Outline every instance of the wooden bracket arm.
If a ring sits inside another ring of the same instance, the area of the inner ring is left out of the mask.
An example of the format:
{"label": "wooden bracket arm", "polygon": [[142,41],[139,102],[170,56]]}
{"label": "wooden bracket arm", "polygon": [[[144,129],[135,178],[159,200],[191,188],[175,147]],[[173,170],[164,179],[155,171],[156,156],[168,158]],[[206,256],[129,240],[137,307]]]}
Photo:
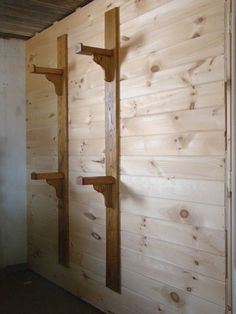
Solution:
{"label": "wooden bracket arm", "polygon": [[31,172],[31,179],[34,180],[46,180],[47,183],[55,188],[58,199],[62,200],[63,196],[63,183],[64,177],[63,173],[59,172],[51,173],[37,173],[33,172],[32,174]]}
{"label": "wooden bracket arm", "polygon": [[75,48],[76,55],[77,54],[87,55],[91,56],[95,54],[98,55],[110,57],[114,55],[114,51],[111,49],[107,49],[94,47],[90,46],[86,46],[81,43],[78,43]]}
{"label": "wooden bracket arm", "polygon": [[112,189],[112,185],[116,183],[115,178],[111,176],[101,176],[99,177],[77,177],[77,184],[82,185],[93,185],[94,190],[95,190],[98,192],[103,194],[105,202],[105,206],[108,208],[114,208],[113,196]]}
{"label": "wooden bracket arm", "polygon": [[64,71],[63,69],[53,68],[43,67],[39,67],[33,64],[31,64],[30,67],[30,73],[41,74],[45,75],[48,81],[52,82],[54,85],[56,93],[58,96],[62,96],[63,78]]}
{"label": "wooden bracket arm", "polygon": [[85,55],[89,56],[93,56],[93,60],[102,67],[105,73],[105,79],[108,83],[114,80],[114,50],[112,49],[106,49],[88,46],[83,45],[82,43],[78,43],[75,48],[76,55],[77,54]]}

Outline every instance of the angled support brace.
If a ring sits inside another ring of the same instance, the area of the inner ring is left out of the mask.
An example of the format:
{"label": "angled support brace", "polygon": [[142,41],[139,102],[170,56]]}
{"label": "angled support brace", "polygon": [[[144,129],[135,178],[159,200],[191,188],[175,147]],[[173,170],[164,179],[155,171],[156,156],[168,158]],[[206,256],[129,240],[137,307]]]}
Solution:
{"label": "angled support brace", "polygon": [[77,54],[85,55],[89,56],[93,56],[93,60],[99,65],[101,66],[105,73],[105,81],[109,82],[113,81],[114,77],[114,50],[110,49],[105,49],[83,45],[82,43],[78,43],[75,48],[76,55]]}
{"label": "angled support brace", "polygon": [[121,292],[121,276],[120,261],[121,257],[120,246],[120,215],[119,192],[119,176],[120,170],[119,166],[120,158],[120,73],[120,31],[119,8],[114,8],[105,13],[105,49],[87,46],[80,43],[76,46],[76,53],[88,56],[93,56],[93,60],[103,68],[105,73],[105,145],[106,167],[106,175],[103,177],[93,177],[83,178],[79,177],[77,183],[85,185],[91,184],[97,192],[104,194],[106,209],[106,286],[119,293]]}
{"label": "angled support brace", "polygon": [[109,208],[114,208],[115,204],[115,201],[112,194],[112,184],[113,186],[116,182],[115,178],[111,176],[101,176],[97,177],[77,177],[77,184],[82,185],[93,185],[94,190],[104,195],[105,206]]}
{"label": "angled support brace", "polygon": [[39,67],[33,64],[31,64],[30,67],[30,73],[41,74],[45,75],[48,81],[52,82],[54,85],[56,94],[59,96],[62,96],[63,86],[63,76],[64,72],[63,69],[53,68],[43,67]]}
{"label": "angled support brace", "polygon": [[34,180],[46,180],[46,181],[49,185],[54,187],[56,191],[57,198],[61,200],[62,200],[63,196],[63,183],[64,177],[63,173],[59,172],[45,173],[37,173],[33,172],[32,174],[31,172],[31,179]]}

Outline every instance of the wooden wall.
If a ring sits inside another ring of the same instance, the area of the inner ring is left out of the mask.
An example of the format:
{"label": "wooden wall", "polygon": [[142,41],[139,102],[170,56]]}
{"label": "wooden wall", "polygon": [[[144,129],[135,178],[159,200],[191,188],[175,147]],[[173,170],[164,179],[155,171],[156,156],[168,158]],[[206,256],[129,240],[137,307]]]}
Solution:
{"label": "wooden wall", "polygon": [[[57,264],[57,208],[54,190],[42,182],[28,181],[29,262],[32,269],[85,300],[108,313],[123,314],[183,313],[188,314],[225,314],[225,213],[225,93],[224,89],[225,73],[225,0],[96,0],[38,35],[27,42],[27,64],[34,63],[41,66],[56,66],[56,37],[64,33],[69,33],[69,106],[70,208],[70,234],[71,266],[68,270]],[[121,177],[122,295],[116,294],[105,287],[105,212],[103,198],[90,187],[78,186],[75,179],[79,175],[98,175],[104,173],[104,87],[103,72],[89,57],[76,55],[73,48],[77,42],[103,47],[104,27],[104,12],[115,6],[121,6]],[[56,100],[53,87],[44,77],[27,73],[27,107],[28,171],[56,171],[56,127],[57,123]],[[100,238],[93,238],[94,231]],[[94,221],[89,213],[96,216]]]}

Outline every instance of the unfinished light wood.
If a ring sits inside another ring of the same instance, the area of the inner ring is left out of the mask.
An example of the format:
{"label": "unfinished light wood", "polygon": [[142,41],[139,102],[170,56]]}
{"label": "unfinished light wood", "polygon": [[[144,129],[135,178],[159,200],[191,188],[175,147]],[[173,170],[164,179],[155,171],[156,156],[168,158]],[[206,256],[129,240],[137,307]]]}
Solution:
{"label": "unfinished light wood", "polygon": [[53,82],[55,86],[57,95],[58,127],[57,126],[58,158],[58,172],[54,173],[31,173],[31,180],[46,180],[47,183],[55,188],[58,199],[58,255],[59,263],[67,267],[69,266],[69,208],[68,201],[69,203],[68,194],[68,74],[67,35],[65,34],[57,38],[57,64],[58,68],[52,68],[38,67],[34,65],[31,65],[30,70],[31,73],[41,74],[45,74],[48,80]]}
{"label": "unfinished light wood", "polygon": [[[107,208],[106,219],[106,261],[107,265],[106,272],[106,285],[119,293],[121,288],[120,259],[120,220],[119,187],[120,157],[120,54],[120,25],[119,8],[115,8],[105,13],[105,48],[110,49],[114,49],[114,58],[111,63],[113,63],[114,75],[114,80],[111,82],[105,82],[105,125],[106,167],[106,176],[113,176],[116,180],[116,184],[112,185],[112,196],[115,202],[115,209]],[[109,67],[113,66],[109,62]]]}
{"label": "unfinished light wood", "polygon": [[63,198],[61,203],[59,202],[58,224],[59,250],[59,262],[65,266],[69,266],[69,195],[69,180],[68,171],[69,173],[68,164],[68,38],[67,33],[57,38],[57,67],[63,69],[62,86],[62,95],[58,97],[58,131],[57,135],[58,155],[58,167],[59,171],[63,172],[64,176],[63,185]]}
{"label": "unfinished light wood", "polygon": [[[226,22],[225,0],[202,0],[174,1],[168,0],[146,1],[122,0],[95,0],[89,6],[79,10],[69,17],[46,30],[26,43],[27,60],[39,65],[54,65],[56,36],[64,31],[69,33],[69,55],[70,65],[69,78],[70,178],[70,222],[71,268],[67,271],[57,265],[56,213],[51,190],[39,183],[28,185],[29,197],[28,203],[30,252],[29,261],[31,269],[39,273],[105,312],[124,314],[189,313],[221,314],[226,312],[225,289],[226,260],[222,249],[216,247],[224,242],[225,216],[228,206],[224,200],[225,170],[225,111],[215,115],[212,110],[225,107],[225,44],[223,40]],[[91,187],[77,185],[76,176],[105,176],[104,101],[104,71],[93,61],[91,56],[75,55],[74,48],[78,41],[87,45],[104,48],[103,39],[104,35],[103,12],[117,6],[121,6],[121,114],[126,123],[122,138],[121,163],[123,175],[120,180],[121,196],[120,210],[124,221],[121,232],[122,262],[122,295],[105,288],[106,272],[106,223],[103,196]],[[49,171],[53,169],[47,160],[52,156],[56,158],[56,143],[53,139],[56,135],[51,131],[46,132],[57,125],[54,105],[55,100],[54,91],[46,80],[27,75],[27,125],[29,133],[28,170]],[[178,110],[180,119],[174,119]],[[43,212],[37,209],[45,205]],[[36,128],[46,131],[37,133]]]}
{"label": "unfinished light wood", "polygon": [[90,47],[79,43],[76,47],[76,54],[93,55],[93,60],[97,63],[101,65],[105,72],[105,145],[106,167],[106,176],[102,177],[84,178],[78,177],[77,184],[87,185],[92,184],[95,190],[104,195],[107,214],[106,233],[106,286],[117,292],[120,292],[120,225],[119,202],[119,179],[120,131],[119,107],[120,103],[120,73],[119,46],[120,42],[119,25],[119,8],[115,8],[105,13],[105,49]]}

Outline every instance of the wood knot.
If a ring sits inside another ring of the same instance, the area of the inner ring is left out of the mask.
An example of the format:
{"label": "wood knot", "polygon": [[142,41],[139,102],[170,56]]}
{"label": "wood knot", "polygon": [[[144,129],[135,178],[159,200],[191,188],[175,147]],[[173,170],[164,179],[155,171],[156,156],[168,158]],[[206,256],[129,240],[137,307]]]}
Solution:
{"label": "wood knot", "polygon": [[201,36],[199,33],[195,33],[192,35],[192,39],[197,38]]}
{"label": "wood knot", "polygon": [[105,162],[105,157],[104,157],[100,160],[92,160],[92,162],[99,163],[100,164],[104,164]]}
{"label": "wood knot", "polygon": [[86,280],[90,278],[89,277],[84,271],[83,274],[82,274],[84,279]]}
{"label": "wood knot", "polygon": [[92,232],[91,235],[97,240],[101,240],[101,236],[95,232]]}
{"label": "wood knot", "polygon": [[195,106],[195,102],[191,102],[190,105],[189,109],[192,110],[194,110]]}
{"label": "wood knot", "polygon": [[96,220],[96,215],[95,217],[92,213],[88,212],[86,212],[85,211],[84,216],[93,221],[94,220]]}
{"label": "wood knot", "polygon": [[142,225],[144,227],[146,227],[146,219],[145,216],[142,220],[141,226]]}
{"label": "wood knot", "polygon": [[145,247],[147,247],[148,243],[147,242],[147,236],[144,236],[142,241],[142,245]]}
{"label": "wood knot", "polygon": [[171,292],[170,295],[171,299],[176,303],[179,303],[180,299],[179,295],[175,292]]}
{"label": "wood knot", "polygon": [[204,20],[204,18],[202,17],[198,17],[195,21],[196,24],[201,24]]}
{"label": "wood knot", "polygon": [[130,37],[126,36],[123,35],[121,38],[123,41],[129,41],[130,39]]}
{"label": "wood knot", "polygon": [[180,215],[181,217],[186,219],[189,215],[189,214],[188,210],[184,209],[183,208],[180,212]]}
{"label": "wood knot", "polygon": [[151,70],[152,73],[160,71],[160,67],[157,65],[153,65],[150,70]]}

